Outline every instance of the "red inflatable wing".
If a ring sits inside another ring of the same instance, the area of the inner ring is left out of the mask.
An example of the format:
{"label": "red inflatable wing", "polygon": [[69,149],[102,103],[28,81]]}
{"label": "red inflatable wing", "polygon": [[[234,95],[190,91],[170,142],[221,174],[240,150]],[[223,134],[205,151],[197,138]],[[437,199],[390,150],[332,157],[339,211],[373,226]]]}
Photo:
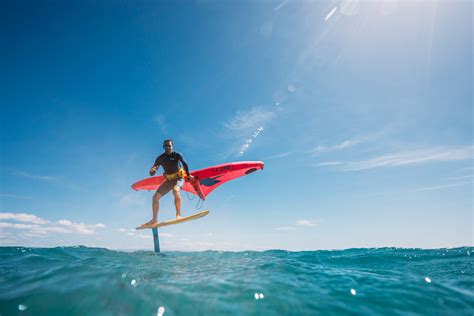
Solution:
{"label": "red inflatable wing", "polygon": [[[259,162],[248,161],[246,162],[236,162],[223,164],[195,171],[191,171],[191,173],[200,185],[192,184],[187,179],[182,189],[191,193],[199,196],[203,199],[211,192],[219,186],[226,182],[251,173],[264,168],[264,162]],[[157,176],[138,181],[132,185],[132,189],[137,190],[156,190],[165,180],[163,176]],[[199,190],[202,192],[196,192],[195,187]]]}
{"label": "red inflatable wing", "polygon": [[132,184],[132,189],[137,190],[156,190],[165,180],[164,176],[160,175],[162,176],[156,176],[144,179]]}

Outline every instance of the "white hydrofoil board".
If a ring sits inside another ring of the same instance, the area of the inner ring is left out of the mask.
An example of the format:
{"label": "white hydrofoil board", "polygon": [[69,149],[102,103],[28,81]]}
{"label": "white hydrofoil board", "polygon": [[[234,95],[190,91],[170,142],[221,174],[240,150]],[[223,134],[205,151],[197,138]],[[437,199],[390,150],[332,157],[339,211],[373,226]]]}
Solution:
{"label": "white hydrofoil board", "polygon": [[209,214],[209,210],[207,210],[188,216],[180,218],[182,219],[175,220],[177,219],[167,221],[159,222],[155,224],[146,225],[142,225],[138,227],[136,227],[136,230],[145,229],[157,228],[165,226],[177,224],[185,222],[194,220],[205,216]]}

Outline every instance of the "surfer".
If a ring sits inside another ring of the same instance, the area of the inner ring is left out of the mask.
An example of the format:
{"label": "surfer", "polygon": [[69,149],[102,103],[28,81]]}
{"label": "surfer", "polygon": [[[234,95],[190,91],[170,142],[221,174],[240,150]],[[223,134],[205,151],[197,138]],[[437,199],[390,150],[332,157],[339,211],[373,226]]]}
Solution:
{"label": "surfer", "polygon": [[152,206],[153,212],[153,219],[142,225],[149,225],[158,223],[157,218],[159,207],[159,202],[160,198],[172,190],[174,198],[174,202],[176,210],[176,219],[181,219],[181,200],[180,191],[185,182],[185,178],[191,181],[195,178],[189,173],[188,165],[181,154],[173,151],[173,141],[170,139],[166,139],[163,143],[164,153],[157,157],[154,164],[149,171],[150,176],[154,176],[160,165],[164,170],[163,176],[167,179],[161,184],[153,196],[153,202]]}

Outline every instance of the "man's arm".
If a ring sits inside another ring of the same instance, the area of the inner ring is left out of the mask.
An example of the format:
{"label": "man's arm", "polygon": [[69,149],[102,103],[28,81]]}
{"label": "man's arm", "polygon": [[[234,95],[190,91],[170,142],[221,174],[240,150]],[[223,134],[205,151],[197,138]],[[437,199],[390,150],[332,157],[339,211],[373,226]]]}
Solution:
{"label": "man's arm", "polygon": [[150,176],[154,176],[156,172],[160,165],[158,158],[156,158],[154,165],[151,167],[149,172]]}

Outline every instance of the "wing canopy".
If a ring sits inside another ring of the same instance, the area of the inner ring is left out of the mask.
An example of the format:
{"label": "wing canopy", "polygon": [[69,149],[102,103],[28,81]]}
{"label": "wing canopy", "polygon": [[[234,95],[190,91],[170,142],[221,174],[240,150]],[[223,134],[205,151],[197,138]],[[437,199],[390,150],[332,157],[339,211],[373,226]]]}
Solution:
{"label": "wing canopy", "polygon": [[[244,162],[235,162],[218,165],[203,169],[190,172],[199,183],[202,193],[201,198],[205,197],[211,192],[219,186],[229,181],[249,174],[264,168],[264,163],[260,161],[248,161]],[[132,189],[137,190],[156,190],[165,180],[163,176],[157,176],[149,178],[137,182],[132,185]],[[183,190],[198,195],[193,186],[190,182],[186,180]]]}

